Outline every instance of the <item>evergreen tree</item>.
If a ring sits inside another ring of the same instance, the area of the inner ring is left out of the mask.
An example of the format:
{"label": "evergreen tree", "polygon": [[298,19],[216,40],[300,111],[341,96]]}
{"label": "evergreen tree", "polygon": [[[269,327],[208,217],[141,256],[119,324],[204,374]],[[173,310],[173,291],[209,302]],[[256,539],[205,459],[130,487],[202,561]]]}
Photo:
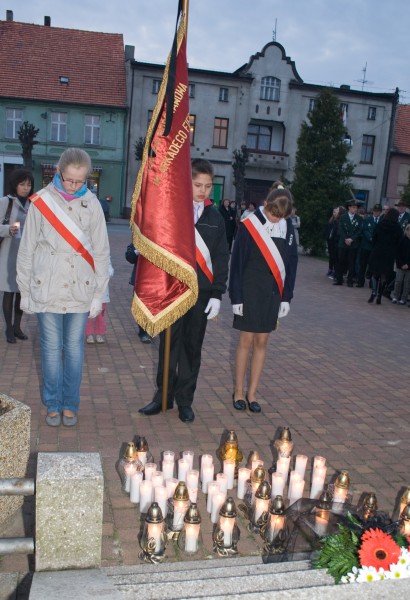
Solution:
{"label": "evergreen tree", "polygon": [[303,121],[298,141],[298,147],[296,156],[295,177],[292,186],[292,191],[301,221],[300,236],[300,241],[305,250],[313,255],[323,255],[325,246],[324,233],[325,227],[334,207],[344,204],[351,196],[351,192],[349,180],[354,171],[354,165],[346,160],[351,146],[344,141],[347,135],[342,119],[339,99],[330,89],[323,89],[318,95],[313,110],[308,114],[309,122]]}
{"label": "evergreen tree", "polygon": [[39,142],[35,140],[40,130],[32,124],[25,120],[17,132],[18,136],[22,149],[22,154],[24,166],[32,171],[33,166],[32,151],[35,144],[36,146]]}
{"label": "evergreen tree", "polygon": [[400,196],[400,199],[405,202],[407,206],[410,206],[410,171],[409,171],[407,184],[405,186]]}
{"label": "evergreen tree", "polygon": [[249,154],[246,145],[242,145],[240,149],[234,150],[233,155],[233,160],[232,164],[233,172],[233,183],[236,189],[235,196],[236,205],[238,210],[241,202],[244,198],[244,194],[246,166],[248,162],[249,158]]}

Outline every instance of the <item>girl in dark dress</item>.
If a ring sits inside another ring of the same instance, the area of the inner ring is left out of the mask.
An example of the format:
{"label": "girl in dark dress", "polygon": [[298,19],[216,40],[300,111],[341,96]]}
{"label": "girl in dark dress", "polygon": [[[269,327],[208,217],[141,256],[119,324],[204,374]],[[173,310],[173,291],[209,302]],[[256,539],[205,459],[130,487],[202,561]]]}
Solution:
{"label": "girl in dark dress", "polygon": [[[233,396],[234,409],[245,410],[247,404],[251,412],[260,412],[261,408],[256,399],[257,389],[264,364],[269,335],[276,327],[277,319],[287,315],[290,308],[289,304],[293,295],[298,257],[296,241],[290,216],[292,209],[292,197],[289,191],[281,187],[271,191],[262,206],[240,224],[232,254],[229,285],[229,292],[234,314],[233,328],[240,330],[239,344],[236,351],[235,374],[235,388]],[[251,349],[252,353],[248,393],[244,394],[245,378]]]}

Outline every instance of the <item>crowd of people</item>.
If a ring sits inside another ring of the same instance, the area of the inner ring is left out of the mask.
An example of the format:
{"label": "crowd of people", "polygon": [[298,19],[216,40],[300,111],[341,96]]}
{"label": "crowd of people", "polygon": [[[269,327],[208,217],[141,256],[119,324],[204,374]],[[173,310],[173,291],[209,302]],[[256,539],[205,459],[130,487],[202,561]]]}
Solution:
{"label": "crowd of people", "polygon": [[410,217],[405,201],[400,201],[393,207],[387,206],[383,207],[379,204],[374,205],[371,214],[360,214],[358,201],[352,200],[344,207],[339,206],[334,209],[325,231],[329,260],[327,276],[334,280],[334,285],[341,286],[346,281],[348,287],[363,287],[368,279],[371,292],[368,302],[380,304],[384,295],[395,304],[405,305],[408,299],[410,282],[409,268],[410,264],[409,246],[410,242]]}
{"label": "crowd of people", "polygon": [[[40,338],[42,385],[42,401],[46,408],[45,422],[51,427],[74,427],[78,420],[85,343],[104,343],[106,329],[105,310],[109,300],[108,281],[113,274],[105,217],[99,199],[87,188],[87,178],[91,168],[91,159],[84,150],[69,147],[60,157],[53,180],[44,188],[33,194],[33,175],[27,170],[15,170],[10,181],[11,194],[0,200],[0,236],[3,242],[0,254],[0,289],[3,293],[3,310],[6,323],[6,341],[11,344],[28,338],[21,329],[22,312],[36,315]],[[191,423],[196,418],[192,408],[201,362],[201,353],[208,321],[216,319],[220,309],[222,296],[227,290],[230,254],[232,250],[229,290],[233,314],[233,326],[239,333],[232,401],[234,409],[261,412],[257,391],[264,363],[269,335],[277,326],[277,319],[288,315],[295,281],[298,254],[292,215],[293,206],[291,193],[279,182],[274,184],[262,206],[243,205],[238,212],[234,201],[225,200],[218,211],[210,199],[214,172],[210,162],[196,158],[192,163],[193,206],[199,295],[196,304],[171,326],[171,349],[169,365],[168,410],[177,404],[180,421]],[[139,410],[143,415],[155,415],[161,411],[164,362],[164,332],[160,336],[156,391],[151,402]],[[127,258],[134,266],[132,279],[135,275],[138,253],[134,247],[128,247]],[[246,386],[247,363],[250,359],[250,377]]]}

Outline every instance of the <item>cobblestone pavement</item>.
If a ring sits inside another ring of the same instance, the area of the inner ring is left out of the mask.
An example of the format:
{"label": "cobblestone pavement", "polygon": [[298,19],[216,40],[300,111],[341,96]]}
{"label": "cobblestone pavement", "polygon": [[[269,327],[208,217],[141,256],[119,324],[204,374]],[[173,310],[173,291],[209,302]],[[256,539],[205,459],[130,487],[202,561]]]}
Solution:
{"label": "cobblestone pavement", "polygon": [[[327,262],[301,255],[294,299],[289,316],[281,321],[278,331],[271,335],[266,364],[259,392],[262,414],[234,411],[232,404],[232,373],[238,333],[231,329],[232,317],[229,301],[225,295],[218,320],[209,324],[204,344],[202,365],[194,405],[196,421],[189,425],[181,423],[176,409],[153,417],[142,417],[137,410],[152,398],[159,339],[151,345],[143,345],[137,336],[137,326],[130,313],[131,287],[128,283],[131,267],[124,259],[125,249],[130,240],[130,232],[126,223],[108,225],[115,273],[110,285],[111,302],[108,307],[107,344],[86,345],[79,425],[74,428],[50,428],[45,423],[45,410],[40,401],[39,379],[40,361],[38,333],[35,316],[25,317],[23,324],[30,340],[13,345],[7,344],[3,333],[0,340],[1,391],[28,405],[32,408],[30,477],[35,475],[36,452],[65,451],[101,452],[105,482],[102,566],[138,563],[139,512],[122,492],[115,466],[122,445],[138,434],[145,435],[155,458],[159,459],[161,450],[195,450],[195,466],[201,453],[215,453],[224,430],[235,429],[245,458],[254,449],[258,450],[269,467],[272,462],[271,444],[279,426],[290,425],[295,444],[294,454],[323,455],[328,459],[328,479],[339,469],[348,468],[356,502],[364,491],[376,491],[380,508],[390,512],[402,487],[410,484],[408,343],[410,308],[392,305],[384,298],[381,306],[367,304],[369,290],[334,286],[325,275]],[[2,537],[32,533],[34,499],[26,499],[23,511],[0,532]],[[26,556],[0,558],[0,571],[27,571],[32,564]],[[204,555],[209,554],[211,526],[200,493],[199,504],[203,514]],[[240,542],[241,554],[258,552],[258,540],[244,530]],[[179,555],[170,545],[167,552],[171,560]],[[305,493],[311,483],[309,466]]]}

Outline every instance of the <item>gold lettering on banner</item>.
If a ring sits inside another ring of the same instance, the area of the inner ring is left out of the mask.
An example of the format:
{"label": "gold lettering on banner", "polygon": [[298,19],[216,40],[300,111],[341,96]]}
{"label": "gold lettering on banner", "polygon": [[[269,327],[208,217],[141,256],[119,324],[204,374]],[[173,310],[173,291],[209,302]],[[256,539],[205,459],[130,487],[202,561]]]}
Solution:
{"label": "gold lettering on banner", "polygon": [[183,123],[181,128],[174,137],[169,146],[165,157],[162,161],[159,167],[159,171],[162,173],[166,173],[170,166],[171,166],[174,159],[176,157],[188,138],[188,132],[190,131],[189,114],[188,114]]}
{"label": "gold lettering on banner", "polygon": [[174,101],[173,112],[175,113],[185,94],[187,90],[188,89],[186,85],[182,83],[179,83],[175,89],[174,96]]}

